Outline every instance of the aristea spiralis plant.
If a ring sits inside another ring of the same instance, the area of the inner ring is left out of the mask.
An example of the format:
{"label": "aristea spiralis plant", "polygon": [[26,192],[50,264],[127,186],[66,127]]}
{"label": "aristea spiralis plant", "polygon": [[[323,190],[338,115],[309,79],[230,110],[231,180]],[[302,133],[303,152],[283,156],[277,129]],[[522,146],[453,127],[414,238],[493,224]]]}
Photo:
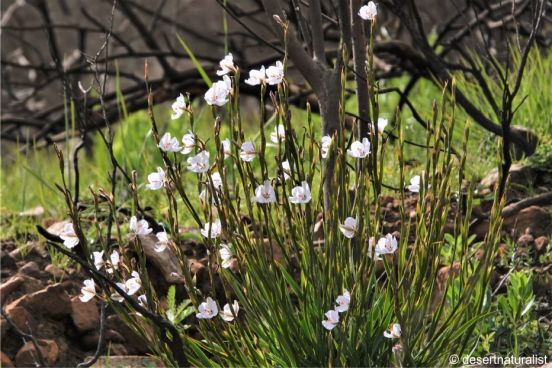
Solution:
{"label": "aristea spiralis plant", "polygon": [[[117,208],[115,192],[92,191],[96,216],[82,219],[66,185],[59,186],[67,200],[71,220],[61,237],[66,249],[52,242],[91,273],[82,290],[82,301],[97,297],[110,304],[123,319],[150,344],[153,352],[169,366],[189,365],[200,366],[444,366],[449,355],[467,356],[476,344],[475,327],[487,314],[489,303],[489,278],[499,236],[501,203],[496,196],[487,237],[482,243],[470,244],[468,232],[474,185],[465,176],[467,133],[466,127],[463,148],[458,152],[451,146],[455,126],[454,99],[443,94],[440,104],[435,103],[425,145],[425,170],[406,176],[403,154],[404,137],[399,115],[393,127],[379,118],[378,91],[371,60],[367,66],[372,121],[379,124],[369,127],[367,136],[359,136],[361,129],[346,130],[343,107],[338,131],[332,136],[320,136],[309,113],[305,125],[293,121],[288,100],[289,86],[286,76],[287,59],[248,73],[245,83],[259,88],[260,102],[259,137],[246,136],[242,127],[239,93],[240,70],[230,53],[220,62],[219,81],[213,82],[203,98],[213,108],[214,140],[203,140],[194,129],[194,113],[188,97],[181,94],[173,105],[175,123],[188,119],[191,131],[181,139],[160,131],[154,116],[151,97],[149,106],[154,144],[159,147],[160,167],[139,183],[135,172],[129,184],[134,198],[134,213],[124,214]],[[182,271],[173,275],[175,282],[182,284],[195,310],[195,317],[184,319],[187,303],[179,305],[171,288],[171,306],[159,302],[164,295],[149,280],[146,262],[152,251],[167,254]],[[208,253],[209,292],[200,292],[181,246],[185,240],[179,222],[185,216],[195,223]],[[383,168],[395,154],[399,158],[396,170],[401,186],[397,191],[401,218],[400,227],[391,234],[382,209]],[[137,187],[145,184],[148,190],[164,191],[168,207],[162,225],[143,213]],[[361,15],[373,21],[376,8],[365,8]],[[440,281],[438,275],[443,266],[450,267],[448,277]],[[274,115],[267,120],[266,99],[273,105]],[[190,324],[199,331],[200,338],[188,336]],[[184,182],[197,182],[197,192],[190,192]],[[407,213],[406,201],[416,202],[416,211]],[[90,226],[95,230],[96,240],[86,238]],[[395,143],[390,140],[391,130],[399,137]],[[193,197],[199,197],[201,205],[195,207]],[[346,87],[341,87],[341,107]],[[441,249],[448,243],[446,258]],[[445,234],[455,242],[445,242]]]}

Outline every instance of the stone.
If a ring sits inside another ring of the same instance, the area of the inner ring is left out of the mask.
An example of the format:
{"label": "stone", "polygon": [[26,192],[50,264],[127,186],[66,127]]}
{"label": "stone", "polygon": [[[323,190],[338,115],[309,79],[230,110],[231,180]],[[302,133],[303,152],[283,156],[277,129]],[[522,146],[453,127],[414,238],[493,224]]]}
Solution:
{"label": "stone", "polygon": [[82,333],[92,330],[94,330],[99,327],[100,317],[97,304],[95,300],[92,300],[86,303],[82,303],[77,295],[71,299],[72,312],[71,315],[74,324],[77,330]]}
{"label": "stone", "polygon": [[8,355],[3,352],[0,352],[0,366],[3,367],[8,368],[15,367],[12,361],[8,356]]}
{"label": "stone", "polygon": [[530,234],[526,232],[526,233],[520,236],[517,241],[517,245],[520,246],[525,247],[533,243],[534,241],[534,237]]}
{"label": "stone", "polygon": [[39,217],[43,215],[44,215],[45,211],[43,207],[42,206],[38,206],[33,208],[32,208],[19,213],[19,216],[26,217]]}
{"label": "stone", "polygon": [[7,316],[11,319],[11,321],[17,328],[26,333],[31,333],[35,334],[37,330],[37,324],[35,319],[24,307],[17,307],[13,308],[6,312]]}
{"label": "stone", "polygon": [[[132,331],[116,314],[107,317],[106,322],[107,328],[115,331],[119,333],[124,339],[124,346],[129,355],[136,354],[145,354],[150,351],[147,345],[143,339]],[[146,329],[151,329],[151,326],[144,324],[142,327]],[[121,355],[117,354],[113,353],[115,355]]]}
{"label": "stone", "polygon": [[23,296],[7,305],[5,310],[8,314],[11,309],[18,307],[22,307],[31,313],[41,315],[49,316],[55,318],[59,318],[70,315],[72,311],[70,298],[64,289],[60,284],[54,284],[36,292],[29,294]]}
{"label": "stone", "polygon": [[99,357],[96,363],[91,367],[94,368],[125,367],[164,367],[164,364],[159,360],[155,358],[148,356],[140,356],[128,355],[124,356],[118,355],[112,355],[108,356],[103,356]]}
{"label": "stone", "polygon": [[51,275],[53,278],[58,280],[62,278],[65,274],[65,271],[52,264],[48,264],[45,268],[44,271]]}
{"label": "stone", "polygon": [[41,271],[37,263],[33,261],[31,261],[20,267],[19,272],[22,274],[37,278],[41,277]]}
{"label": "stone", "polygon": [[2,250],[0,254],[0,268],[3,269],[17,269],[17,265],[15,259],[11,256],[9,252]]}
{"label": "stone", "polygon": [[8,299],[10,295],[17,292],[22,292],[27,294],[32,293],[42,288],[42,283],[38,280],[28,276],[22,275],[15,275],[0,285],[0,299],[3,305]]}
{"label": "stone", "polygon": [[155,251],[155,246],[158,241],[154,234],[149,234],[139,238],[147,260],[153,264],[160,272],[167,283],[183,283],[182,278],[178,275],[182,275],[182,270],[175,254],[171,248],[169,247],[162,252]]}
{"label": "stone", "polygon": [[538,253],[546,251],[545,250],[549,243],[549,241],[548,237],[544,236],[539,236],[541,237],[536,238],[534,242],[534,245],[535,249]]}
{"label": "stone", "polygon": [[[17,367],[28,366],[34,366],[37,361],[37,352],[32,342],[28,341],[21,347],[17,353],[15,358],[15,362]],[[51,366],[55,364],[59,354],[59,350],[58,346],[54,340],[49,340],[43,339],[38,341],[38,347],[40,351],[45,362],[46,363]]]}
{"label": "stone", "polygon": [[552,231],[552,216],[548,211],[541,207],[537,206],[530,206],[520,211],[516,214],[504,218],[503,226],[503,230],[507,232],[509,235],[518,236],[524,233],[527,228],[531,228],[531,233],[533,237],[548,236]]}
{"label": "stone", "polygon": [[529,151],[526,153],[521,146],[517,147],[515,143],[512,144],[511,151],[513,160],[519,160],[526,156],[529,156],[535,153],[537,146],[539,142],[539,138],[537,134],[532,130],[524,126],[520,125],[512,125],[510,128],[511,132],[516,133],[522,136],[526,140]]}

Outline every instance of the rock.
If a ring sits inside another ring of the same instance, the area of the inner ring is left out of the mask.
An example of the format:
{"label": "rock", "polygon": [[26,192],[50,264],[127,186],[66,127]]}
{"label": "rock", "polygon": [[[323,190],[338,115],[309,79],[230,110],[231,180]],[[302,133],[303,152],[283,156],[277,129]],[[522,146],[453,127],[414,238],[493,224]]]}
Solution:
{"label": "rock", "polygon": [[63,288],[60,284],[54,284],[42,290],[29,294],[23,296],[7,305],[5,310],[8,314],[11,309],[19,306],[34,314],[49,316],[55,318],[59,318],[70,315],[72,311],[70,298]]}
{"label": "rock", "polygon": [[[32,342],[28,340],[23,346],[17,353],[15,358],[15,362],[17,367],[28,366],[35,366],[37,352]],[[59,353],[59,349],[55,341],[51,340],[38,340],[38,347],[40,351],[45,362],[46,363],[51,366],[55,363],[58,357]]]}
{"label": "rock", "polygon": [[0,286],[0,300],[4,303],[8,300],[10,295],[17,292],[27,293],[32,293],[36,291],[41,289],[43,285],[40,281],[34,278],[28,276],[22,275],[15,275],[2,284]]}
{"label": "rock", "polygon": [[0,268],[3,269],[17,269],[17,265],[15,259],[11,256],[9,252],[2,250],[0,254]]}
{"label": "rock", "polygon": [[33,208],[32,208],[19,213],[19,216],[26,217],[39,217],[43,215],[44,215],[45,211],[43,207],[42,206],[38,206]]}
{"label": "rock", "polygon": [[[532,167],[520,164],[513,164],[510,168],[509,175],[510,173],[510,187],[507,194],[507,198],[510,199],[523,197],[527,187],[533,185],[538,174],[535,171]],[[499,176],[498,169],[496,168],[487,173],[489,174],[480,181],[480,185],[485,188],[495,189],[499,183]]]}
{"label": "rock", "polygon": [[92,364],[92,368],[98,368],[121,367],[164,367],[164,364],[159,360],[155,358],[147,356],[135,356],[129,355],[125,356],[115,355],[108,356],[101,356],[93,366]]}
{"label": "rock", "polygon": [[167,283],[182,283],[183,281],[181,277],[174,275],[182,275],[182,270],[177,260],[176,256],[170,247],[162,252],[155,252],[155,246],[158,240],[154,234],[149,234],[139,238],[145,254],[148,261],[152,263],[161,273]]}
{"label": "rock", "polygon": [[9,368],[14,367],[14,365],[11,359],[5,353],[0,351],[0,366],[2,367]]}
{"label": "rock", "polygon": [[33,261],[31,261],[20,267],[19,272],[22,274],[37,278],[41,278],[41,271],[37,263]]}
{"label": "rock", "polygon": [[[88,351],[95,350],[97,346],[99,339],[99,333],[96,329],[96,331],[90,331],[83,335],[80,340],[80,344],[84,350]],[[104,337],[105,341],[114,344],[124,344],[126,341],[124,337],[118,332],[112,329],[106,329]]]}
{"label": "rock", "polygon": [[[107,328],[115,331],[119,333],[124,339],[124,346],[128,353],[129,354],[145,354],[150,351],[145,341],[141,337],[137,335],[128,327],[124,323],[117,315],[109,315],[106,320],[106,324]],[[144,324],[143,328],[147,329],[151,329],[151,326]],[[114,353],[112,354],[119,355]]]}
{"label": "rock", "polygon": [[552,231],[552,215],[547,211],[541,207],[537,206],[530,206],[520,211],[516,214],[504,218],[503,229],[505,231],[510,235],[514,236],[518,236],[523,233],[524,233],[527,228],[531,228],[532,237],[548,236]]}
{"label": "rock", "polygon": [[534,246],[536,251],[539,253],[544,252],[549,243],[549,239],[545,236],[541,236],[537,238],[536,238],[534,242]]}
{"label": "rock", "polygon": [[511,153],[512,151],[512,160],[520,160],[525,156],[529,156],[535,153],[537,146],[539,142],[539,138],[537,134],[532,130],[524,126],[518,125],[512,125],[510,128],[511,132],[519,134],[525,139],[528,145],[529,152],[525,153],[521,146],[519,147],[512,143]]}
{"label": "rock", "polygon": [[[110,354],[112,354],[118,356],[128,356],[129,354],[125,346],[126,345],[116,343],[110,345],[110,351],[109,349]],[[112,367],[111,363],[112,364],[113,364],[110,360],[108,367]]]}
{"label": "rock", "polygon": [[533,236],[529,233],[528,232],[526,228],[526,233],[520,236],[517,241],[517,245],[519,246],[526,247],[534,242],[534,240]]}
{"label": "rock", "polygon": [[6,312],[7,316],[11,319],[12,322],[17,328],[26,333],[31,333],[36,334],[37,328],[37,323],[33,316],[23,307],[15,307]]}
{"label": "rock", "polygon": [[100,317],[97,304],[95,300],[92,300],[86,303],[81,302],[78,296],[71,298],[72,312],[71,316],[74,324],[78,331],[82,333],[92,330],[96,329],[99,325],[99,321]]}
{"label": "rock", "polygon": [[52,264],[48,264],[44,270],[46,272],[51,275],[54,279],[58,280],[62,278],[65,274],[65,271]]}
{"label": "rock", "polygon": [[4,317],[0,317],[0,340],[2,340],[4,339],[9,328],[9,324],[5,318]]}
{"label": "rock", "polygon": [[44,249],[38,242],[28,241],[25,245],[21,245],[17,247],[17,248],[10,252],[10,256],[14,258],[16,261],[20,261],[24,259],[26,255],[31,254],[35,254],[42,258],[46,258],[49,255],[46,249]]}

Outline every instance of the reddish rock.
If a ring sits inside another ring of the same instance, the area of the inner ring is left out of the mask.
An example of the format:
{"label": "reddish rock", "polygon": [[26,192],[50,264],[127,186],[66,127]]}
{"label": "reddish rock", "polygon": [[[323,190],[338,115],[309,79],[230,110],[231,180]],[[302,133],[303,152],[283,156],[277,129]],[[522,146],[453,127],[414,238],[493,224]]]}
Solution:
{"label": "reddish rock", "polygon": [[28,276],[22,275],[14,275],[0,286],[0,297],[2,304],[6,303],[10,299],[9,297],[10,295],[18,292],[26,294],[35,292],[39,290],[43,287],[42,283],[38,280],[34,278]]}
{"label": "reddish rock", "polygon": [[[32,342],[28,341],[21,348],[17,353],[15,358],[15,362],[17,367],[28,366],[34,366],[37,361],[37,352]],[[59,354],[59,350],[58,346],[55,341],[51,340],[38,340],[39,349],[46,364],[53,366],[57,359]]]}
{"label": "reddish rock", "polygon": [[534,239],[534,237],[530,234],[526,232],[526,233],[520,236],[517,241],[517,245],[519,246],[526,247],[533,243]]}
{"label": "reddish rock", "polygon": [[101,356],[93,366],[95,368],[125,367],[164,367],[164,364],[159,360],[155,358],[147,356],[140,356],[118,355],[112,355],[108,356]]}
{"label": "reddish rock", "polygon": [[42,277],[41,276],[41,271],[37,263],[33,261],[29,261],[31,262],[28,262],[19,269],[19,273],[33,277],[38,278]]}
{"label": "reddish rock", "polygon": [[[112,315],[106,318],[106,322],[107,328],[111,329],[119,333],[123,337],[125,341],[124,346],[128,354],[145,354],[149,352],[148,346],[142,338],[134,333],[130,328],[126,326],[122,320],[116,315]],[[143,327],[147,329],[151,329],[150,325],[143,325]],[[122,355],[118,354],[112,353],[115,355]]]}
{"label": "reddish rock", "polygon": [[541,236],[537,238],[536,238],[534,242],[535,250],[540,253],[540,252],[544,252],[549,243],[549,239],[545,236]]}
{"label": "reddish rock", "polygon": [[11,359],[5,353],[0,351],[0,366],[2,367],[9,368],[14,367],[14,365]]}
{"label": "reddish rock", "polygon": [[552,232],[552,215],[547,211],[541,207],[537,206],[530,206],[511,216],[504,218],[503,229],[506,232],[511,235],[518,236],[523,233],[524,233],[527,228],[531,228],[531,232],[534,237],[546,236]]}
{"label": "reddish rock", "polygon": [[37,330],[37,325],[36,321],[32,315],[24,308],[20,306],[13,308],[6,312],[12,323],[19,329],[27,333],[31,332],[35,335]]}
{"label": "reddish rock", "polygon": [[52,264],[48,264],[45,268],[44,271],[51,275],[54,279],[58,280],[62,278],[65,274],[64,270],[63,270]]}
{"label": "reddish rock", "polygon": [[7,313],[14,308],[18,307],[22,307],[31,313],[49,316],[56,318],[60,318],[71,314],[72,310],[71,305],[71,301],[69,296],[60,284],[55,284],[39,291],[25,295],[7,305],[5,309]]}
{"label": "reddish rock", "polygon": [[81,302],[78,296],[76,296],[71,299],[72,308],[72,312],[71,316],[74,324],[77,329],[81,333],[96,329],[99,325],[99,320],[100,318],[97,303],[93,300],[86,303]]}

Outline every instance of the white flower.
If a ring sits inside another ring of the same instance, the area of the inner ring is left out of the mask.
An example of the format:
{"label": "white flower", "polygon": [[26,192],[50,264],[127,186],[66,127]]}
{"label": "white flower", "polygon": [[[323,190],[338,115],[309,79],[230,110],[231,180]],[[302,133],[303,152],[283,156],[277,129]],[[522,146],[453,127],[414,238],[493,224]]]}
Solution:
{"label": "white flower", "polygon": [[84,286],[81,289],[81,294],[78,298],[82,301],[81,302],[85,303],[89,301],[96,295],[95,284],[94,280],[92,279],[87,279],[83,281]]}
{"label": "white flower", "polygon": [[376,260],[381,260],[381,257],[374,246],[375,242],[376,244],[375,237],[370,237],[369,240],[368,254],[370,258],[374,258]]}
{"label": "white flower", "polygon": [[209,167],[209,157],[210,155],[208,151],[200,151],[196,156],[188,158],[187,161],[188,165],[187,169],[191,171],[197,173],[204,173],[208,171]]}
{"label": "white flower", "polygon": [[[114,300],[120,303],[122,303],[124,300],[123,296],[116,291],[117,292],[112,293],[110,297]],[[128,294],[128,289],[125,283],[119,283],[117,282],[116,284],[123,292]]]}
{"label": "white flower", "polygon": [[177,119],[182,116],[185,111],[186,111],[188,107],[185,100],[183,95],[181,93],[180,95],[172,105],[173,113],[171,116],[172,120]]}
{"label": "white flower", "polygon": [[258,85],[264,83],[266,79],[265,66],[260,66],[262,67],[258,70],[253,69],[249,71],[249,78],[245,80],[245,83],[252,86]]}
{"label": "white flower", "polygon": [[138,222],[136,216],[132,216],[130,220],[130,231],[136,235],[146,235],[152,232],[152,229],[148,227],[150,226],[149,225],[147,221],[143,219],[139,221]]}
{"label": "white flower", "polygon": [[163,231],[164,232],[160,232],[156,233],[156,237],[158,241],[156,243],[154,247],[154,250],[159,253],[164,251],[167,247],[169,243],[169,241],[167,233]]}
{"label": "white flower", "polygon": [[199,230],[204,237],[209,238],[216,238],[221,235],[222,231],[221,221],[218,219],[213,223],[207,223],[205,224],[203,229]]}
{"label": "white flower", "polygon": [[345,289],[342,295],[338,296],[336,300],[337,305],[336,306],[335,310],[338,312],[344,312],[348,310],[349,309],[350,299],[351,301],[350,293]]}
{"label": "white flower", "polygon": [[212,85],[212,87],[205,93],[204,98],[208,105],[213,105],[222,106],[228,102],[228,96],[231,90],[231,81],[229,77],[225,75],[222,81],[218,81]]}
{"label": "white flower", "polygon": [[72,223],[66,223],[63,228],[63,231],[59,234],[60,237],[63,241],[64,246],[70,249],[74,248],[79,242],[79,240],[74,230],[74,228]]}
{"label": "white flower", "polygon": [[146,186],[147,189],[152,190],[157,190],[163,188],[164,185],[166,181],[166,178],[164,170],[162,168],[158,167],[156,172],[149,174],[147,178],[149,183]]}
{"label": "white flower", "polygon": [[222,319],[227,322],[231,322],[234,320],[234,316],[238,317],[237,316],[239,311],[239,305],[237,300],[234,300],[233,304],[232,305],[228,304],[226,304],[220,314]]}
{"label": "white flower", "polygon": [[231,72],[237,71],[233,61],[233,55],[229,52],[219,63],[219,65],[221,69],[216,72],[218,76],[223,76]]}
{"label": "white flower", "polygon": [[240,157],[243,161],[248,162],[250,162],[255,158],[256,154],[256,149],[254,143],[251,141],[247,141],[243,143],[242,143],[240,151]]}
{"label": "white flower", "polygon": [[290,164],[288,160],[282,162],[282,167],[284,176],[284,180],[288,180],[290,177],[291,173],[291,169]]}
{"label": "white flower", "polygon": [[104,251],[99,251],[101,252],[93,252],[94,264],[97,270],[99,270],[103,267],[104,263],[103,257]]}
{"label": "white flower", "polygon": [[383,133],[385,128],[388,124],[388,120],[384,118],[378,118],[377,124],[379,133]]}
{"label": "white flower", "polygon": [[377,9],[376,4],[372,1],[368,1],[370,2],[366,5],[361,7],[358,14],[362,19],[367,20],[373,21],[377,15]]}
{"label": "white flower", "polygon": [[222,187],[222,180],[221,176],[219,172],[214,172],[211,176],[211,178],[214,188],[218,189]]}
{"label": "white flower", "polygon": [[198,308],[199,312],[199,313],[195,314],[198,319],[211,319],[217,315],[218,313],[218,308],[216,302],[210,297],[208,297],[206,301],[200,304]]}
{"label": "white flower", "polygon": [[385,331],[384,334],[385,337],[390,339],[399,338],[401,337],[401,328],[399,324],[393,324],[389,331]]}
{"label": "white flower", "polygon": [[147,308],[147,296],[144,294],[141,295],[137,297],[137,299],[138,302],[142,307]]}
{"label": "white flower", "polygon": [[115,250],[111,253],[110,258],[110,263],[107,267],[106,265],[106,271],[111,274],[112,273],[116,270],[118,269],[118,265],[120,261],[120,257],[118,252],[119,251]]}
{"label": "white flower", "polygon": [[327,319],[322,321],[322,324],[326,329],[331,331],[339,322],[339,313],[335,310],[330,310],[325,313],[325,315]]}
{"label": "white flower", "polygon": [[347,154],[352,157],[355,158],[365,158],[370,152],[370,143],[368,139],[369,138],[363,138],[362,142],[358,141],[353,142],[351,145],[350,149],[347,150]]}
{"label": "white flower", "polygon": [[285,139],[285,126],[281,124],[280,124],[275,127],[275,131],[270,134],[270,138],[273,143],[277,144],[281,141]]}
{"label": "white flower", "polygon": [[179,144],[179,143],[176,137],[171,137],[171,134],[167,132],[162,137],[159,142],[158,146],[162,151],[167,152],[178,152],[182,149]]}
{"label": "white flower", "polygon": [[223,150],[225,158],[226,158],[231,155],[231,143],[229,139],[228,138],[221,141],[223,148]]}
{"label": "white flower", "polygon": [[128,295],[132,295],[136,293],[141,287],[142,286],[141,281],[139,274],[135,271],[132,271],[131,275],[132,277],[125,281],[125,285],[127,290],[126,292]]}
{"label": "white flower", "polygon": [[269,180],[265,180],[263,184],[257,187],[255,191],[255,195],[253,198],[253,202],[263,204],[276,203],[276,197],[275,192]]}
{"label": "white flower", "polygon": [[420,189],[420,177],[418,174],[410,179],[410,185],[407,186],[407,188],[410,192],[419,193]]}
{"label": "white flower", "polygon": [[311,194],[309,184],[305,181],[303,181],[301,186],[297,186],[293,188],[291,194],[293,195],[289,197],[289,201],[292,203],[299,204],[306,203],[310,202],[311,198]]}
{"label": "white flower", "polygon": [[354,237],[358,227],[357,220],[356,218],[348,217],[347,217],[344,222],[344,223],[339,225],[339,227],[344,236],[350,239]]}
{"label": "white flower", "polygon": [[182,142],[183,144],[181,153],[184,154],[188,154],[192,152],[196,142],[195,141],[195,136],[192,132],[185,134],[182,138]]}
{"label": "white flower", "polygon": [[232,263],[233,263],[234,251],[232,245],[228,244],[221,244],[221,247],[219,251],[219,254],[221,258],[222,262],[221,266],[226,269],[227,268],[231,267]]}
{"label": "white flower", "polygon": [[283,65],[281,61],[277,61],[275,66],[270,66],[266,71],[266,80],[269,85],[275,85],[279,84],[283,81],[284,75],[284,69]]}
{"label": "white flower", "polygon": [[332,143],[332,137],[331,137],[328,135],[321,137],[321,154],[323,159],[325,159],[326,158],[329,151],[330,147]]}
{"label": "white flower", "polygon": [[396,238],[390,234],[387,234],[386,236],[379,239],[376,245],[375,252],[377,256],[384,254],[390,254],[394,253],[397,249],[398,247],[398,243]]}

